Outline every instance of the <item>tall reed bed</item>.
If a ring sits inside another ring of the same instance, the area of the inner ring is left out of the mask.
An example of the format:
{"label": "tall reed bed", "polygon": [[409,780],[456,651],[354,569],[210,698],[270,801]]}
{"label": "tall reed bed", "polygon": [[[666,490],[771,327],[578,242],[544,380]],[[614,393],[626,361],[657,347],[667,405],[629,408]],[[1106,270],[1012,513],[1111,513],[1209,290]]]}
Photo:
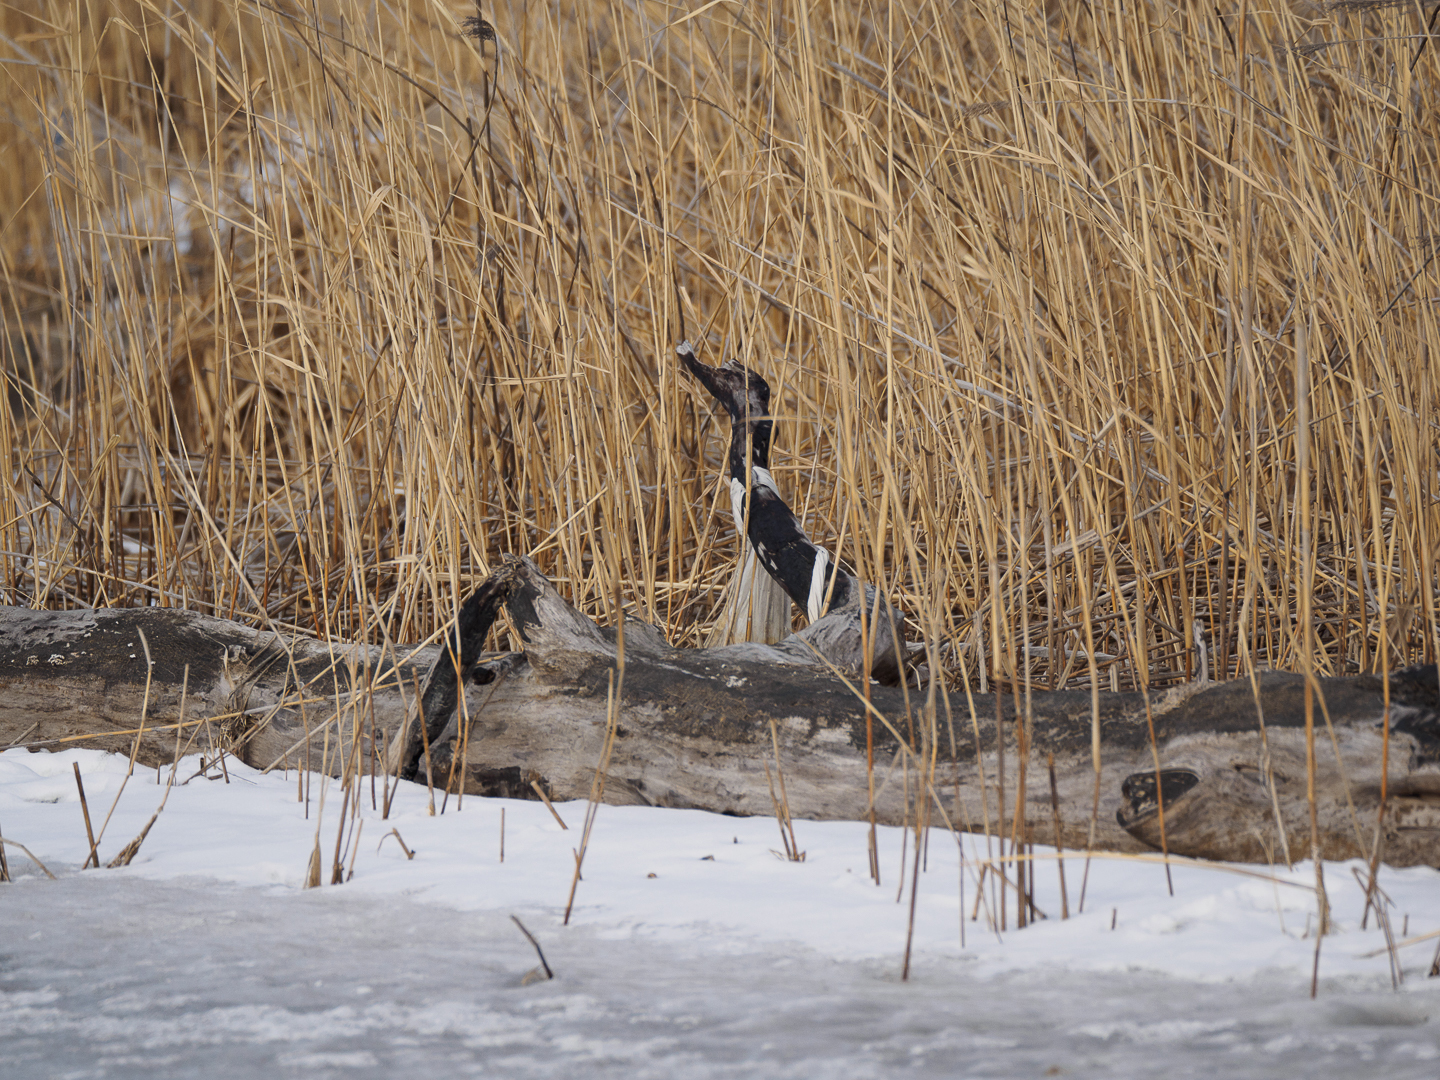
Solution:
{"label": "tall reed bed", "polygon": [[778,482],[812,533],[900,601],[958,686],[1145,686],[1274,666],[1335,673],[1434,658],[1437,641],[1437,266],[1436,55],[1423,9],[1382,3],[1206,7],[1155,0],[1126,4],[759,3],[373,4],[344,0],[45,0],[1,15],[0,301],[8,407],[0,410],[0,599],[24,605],[173,605],[341,638],[416,642],[434,634],[503,552],[532,553],[564,593],[603,622],[617,601],[685,645],[699,642],[739,556],[720,474],[728,427],[676,365],[672,347],[688,335],[709,362],[734,355],[776,388]]}

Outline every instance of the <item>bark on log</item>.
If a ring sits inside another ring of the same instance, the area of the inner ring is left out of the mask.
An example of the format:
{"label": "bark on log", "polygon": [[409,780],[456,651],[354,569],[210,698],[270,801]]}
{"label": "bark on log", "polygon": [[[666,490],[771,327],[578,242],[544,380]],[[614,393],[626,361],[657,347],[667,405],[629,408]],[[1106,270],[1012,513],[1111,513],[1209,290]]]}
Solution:
{"label": "bark on log", "polygon": [[[146,680],[142,629],[153,661],[141,760],[149,764],[171,759],[186,664],[189,688],[182,745],[224,745],[253,766],[308,766],[337,774],[348,760],[366,769],[392,735],[402,759],[420,738],[402,731],[417,684],[424,687],[433,776],[438,787],[449,777],[461,715],[471,724],[461,774],[466,792],[529,798],[534,779],[556,800],[587,797],[605,735],[607,686],[615,661],[615,630],[597,627],[566,603],[529,561],[512,561],[468,602],[458,637],[410,656],[268,633],[175,609],[56,612],[0,608],[0,748],[17,741],[37,749],[86,744],[128,753],[139,722]],[[866,815],[865,710],[857,695],[815,659],[835,629],[829,616],[781,644],[674,651],[651,626],[628,622],[623,701],[605,801],[699,808],[743,815],[773,812],[765,774],[774,723],[791,811],[796,818],[859,819]],[[1175,854],[1244,861],[1281,860],[1276,806],[1295,858],[1309,854],[1302,678],[1266,672],[1258,681],[1275,796],[1268,784],[1256,703],[1248,680],[1186,687],[1152,697],[1168,847]],[[1379,809],[1383,686],[1375,675],[1320,680],[1316,707],[1320,846],[1330,859],[1368,855]],[[1384,858],[1394,865],[1440,865],[1440,697],[1434,665],[1393,674]],[[1023,828],[1036,843],[1054,841],[1044,757],[1055,754],[1063,844],[1070,850],[1087,846],[1094,786],[1089,692],[1035,693]],[[1153,758],[1141,695],[1102,693],[1100,697],[1102,772],[1096,847],[1144,852],[1160,847]],[[952,695],[950,712],[939,710],[936,791],[955,824],[976,830],[997,822],[994,697]],[[897,824],[913,814],[917,770],[902,748],[912,730],[902,689],[871,685],[877,747],[879,821]],[[527,640],[524,654],[478,655],[477,634],[503,603]],[[1015,820],[1016,700],[1007,693],[999,703],[1007,760],[1007,823]],[[464,681],[463,709],[445,716],[445,695],[456,695],[457,669]],[[923,698],[910,691],[916,732]]]}

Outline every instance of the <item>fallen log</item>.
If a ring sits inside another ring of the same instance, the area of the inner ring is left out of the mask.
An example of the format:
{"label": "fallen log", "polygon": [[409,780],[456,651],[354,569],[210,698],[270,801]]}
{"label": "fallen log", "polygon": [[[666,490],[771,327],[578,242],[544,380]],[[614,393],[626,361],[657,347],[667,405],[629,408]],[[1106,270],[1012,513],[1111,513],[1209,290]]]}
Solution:
{"label": "fallen log", "polygon": [[[138,755],[147,764],[169,761],[178,745],[228,750],[253,766],[366,771],[386,753],[423,779],[424,738],[406,717],[424,713],[432,781],[486,796],[533,797],[532,781],[557,800],[588,797],[606,732],[608,686],[617,661],[617,632],[597,626],[567,603],[529,560],[509,560],[466,604],[456,635],[413,654],[367,646],[334,645],[171,609],[50,612],[0,607],[0,748],[17,742],[37,750],[80,745],[130,752],[144,712]],[[624,634],[625,679],[604,800],[611,803],[691,807],[741,816],[774,812],[764,766],[781,769],[794,818],[859,819],[866,817],[865,710],[853,670],[848,685],[821,660],[840,614],[772,646],[751,643],[696,650],[673,650],[654,627],[629,621]],[[1249,680],[1189,686],[1151,696],[1154,750],[1140,693],[1100,693],[1100,797],[1093,842],[1096,848],[1135,852],[1161,847],[1156,789],[1164,800],[1166,843],[1171,854],[1257,862],[1306,857],[1310,849],[1302,677],[1266,671],[1253,692]],[[1018,829],[1014,823],[1018,738],[1027,699],[955,692],[937,707],[931,745],[922,695],[872,683],[877,770],[876,818],[891,825],[914,819],[916,803],[941,804],[930,821],[974,830],[996,827],[996,723],[1001,727],[1007,777],[1006,832],[1044,844],[1055,840],[1045,756],[1055,755],[1061,840],[1067,849],[1086,848],[1092,829],[1091,699],[1088,691],[1037,692],[1030,697],[1029,782]],[[1328,859],[1368,856],[1379,819],[1385,862],[1440,865],[1440,690],[1434,665],[1392,673],[1386,806],[1380,816],[1384,686],[1376,675],[1316,681],[1317,816],[1321,850]],[[524,653],[481,654],[478,646],[502,605],[524,638]],[[934,752],[932,785],[917,783]],[[185,727],[176,729],[186,677]]]}

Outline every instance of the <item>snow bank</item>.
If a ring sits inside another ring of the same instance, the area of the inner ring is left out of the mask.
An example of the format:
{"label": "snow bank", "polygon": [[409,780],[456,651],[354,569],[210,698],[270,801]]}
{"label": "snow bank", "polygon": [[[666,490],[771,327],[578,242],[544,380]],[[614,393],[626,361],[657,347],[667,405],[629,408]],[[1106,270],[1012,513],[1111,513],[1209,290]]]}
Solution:
{"label": "snow bank", "polygon": [[[669,809],[603,806],[599,808],[570,923],[605,939],[644,939],[711,953],[748,952],[769,943],[795,943],[831,959],[902,961],[909,912],[910,842],[899,828],[879,829],[881,887],[867,878],[866,826],[847,822],[794,822],[804,862],[786,862],[775,821]],[[1026,970],[1147,971],[1213,982],[1274,971],[1308,976],[1314,959],[1314,869],[1172,865],[1173,898],[1159,862],[1097,856],[1090,861],[1083,914],[1079,910],[1085,857],[1068,852],[1063,860],[1071,918],[1062,921],[1058,864],[1051,849],[1038,852],[1036,903],[1048,918],[1016,931],[1012,904],[1006,933],[993,928],[991,885],[973,922],[977,872],[987,853],[985,836],[931,831],[919,881],[913,948],[915,958],[963,958],[974,977]],[[371,806],[367,780],[351,880],[332,888],[357,897],[403,897],[455,911],[501,911],[554,934],[567,900],[585,812],[584,803],[556,804],[567,830],[538,802],[451,797],[444,814],[429,815],[425,787],[401,783],[387,821]],[[288,891],[301,889],[317,837],[328,884],[341,811],[339,785],[311,776],[306,805],[296,773],[264,775],[230,761],[228,783],[214,767],[200,777],[197,758],[186,758],[161,815],[131,866],[102,873],[168,882],[199,880]],[[127,773],[125,758],[81,749],[52,754],[12,750],[0,755],[0,828],[58,874],[76,873],[89,850],[72,768],[78,762],[97,833]],[[1354,864],[1326,864],[1334,932],[1322,945],[1321,977],[1390,981],[1390,960],[1374,913],[1363,928],[1364,898]],[[1413,867],[1380,874],[1394,936],[1414,938],[1440,930],[1440,872]],[[99,843],[103,862],[137,834],[158,807],[169,772],[136,768]],[[1436,947],[1430,940],[1398,950],[1407,979],[1425,976]],[[10,846],[12,875],[39,875],[39,868]],[[903,850],[906,861],[904,897],[897,903]],[[504,811],[504,862],[499,857]],[[409,859],[391,829],[415,855]]]}

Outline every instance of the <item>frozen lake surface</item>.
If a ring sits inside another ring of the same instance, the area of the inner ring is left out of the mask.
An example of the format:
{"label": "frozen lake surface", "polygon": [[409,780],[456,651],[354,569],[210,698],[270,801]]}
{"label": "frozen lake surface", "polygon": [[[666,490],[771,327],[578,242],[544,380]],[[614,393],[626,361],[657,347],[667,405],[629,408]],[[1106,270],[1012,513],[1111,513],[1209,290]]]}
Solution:
{"label": "frozen lake surface", "polygon": [[[406,786],[384,825],[366,800],[353,880],[342,886],[300,889],[318,828],[329,874],[339,807],[297,803],[297,779],[231,767],[231,784],[199,777],[176,789],[130,868],[80,872],[86,846],[71,762],[80,762],[97,829],[120,786],[126,762],[91,752],[0,754],[0,829],[50,866],[54,882],[14,848],[7,849],[15,883],[0,886],[0,1075],[7,1077],[465,1077],[986,1077],[1427,1078],[1440,1076],[1440,979],[1427,979],[1435,940],[1400,949],[1406,982],[1395,991],[1374,918],[1361,931],[1362,893],[1345,864],[1326,867],[1338,930],[1323,943],[1319,999],[1307,997],[1314,939],[1305,937],[1313,870],[1278,871],[1274,881],[1207,868],[1176,867],[1173,899],[1159,865],[1129,861],[1092,862],[1085,914],[1062,922],[1053,861],[1036,874],[1045,921],[1000,935],[969,919],[975,879],[965,870],[965,945],[960,945],[959,848],[944,832],[933,833],[920,888],[911,979],[899,980],[910,894],[896,904],[900,830],[882,830],[883,890],[865,878],[865,828],[848,823],[795,823],[805,863],[778,860],[775,822],[680,811],[601,807],[570,927],[560,925],[584,804],[556,807],[572,828],[564,832],[541,804],[472,799],[430,818],[423,789]],[[1383,875],[1397,935],[1407,915],[1412,938],[1440,928],[1440,874],[1420,868]],[[160,801],[154,773],[136,770],[99,847],[106,860],[141,829]],[[556,979],[526,982],[538,960],[511,917],[516,914],[539,939]],[[1072,906],[1084,859],[1066,858]],[[393,838],[375,845],[394,826],[417,855],[408,861]],[[500,807],[507,815],[505,863],[498,861]],[[966,841],[967,860],[984,853],[984,837]]]}

